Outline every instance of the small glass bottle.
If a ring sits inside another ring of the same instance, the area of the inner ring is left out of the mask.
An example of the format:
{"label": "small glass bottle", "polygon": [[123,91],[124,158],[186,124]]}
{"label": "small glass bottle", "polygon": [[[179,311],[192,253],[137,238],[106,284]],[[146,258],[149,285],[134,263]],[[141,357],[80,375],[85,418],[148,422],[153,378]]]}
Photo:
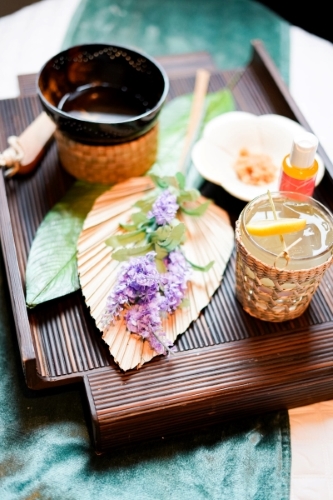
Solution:
{"label": "small glass bottle", "polygon": [[279,191],[286,191],[300,193],[305,195],[312,196],[315,186],[316,175],[318,170],[318,164],[315,158],[316,151],[318,146],[318,140],[316,136],[309,132],[304,132],[294,138],[290,154],[285,157],[282,163],[282,169],[279,186]]}

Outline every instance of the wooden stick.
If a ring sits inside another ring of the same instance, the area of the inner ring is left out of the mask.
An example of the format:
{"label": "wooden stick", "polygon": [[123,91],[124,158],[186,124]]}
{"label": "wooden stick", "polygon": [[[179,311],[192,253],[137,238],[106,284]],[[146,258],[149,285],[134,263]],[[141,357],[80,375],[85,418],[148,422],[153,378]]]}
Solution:
{"label": "wooden stick", "polygon": [[[269,190],[267,190],[267,193],[272,210],[273,214],[275,220],[278,220],[278,217],[276,212],[275,205],[273,199]],[[279,235],[281,243],[283,244],[284,250],[285,252],[286,250],[286,244],[284,238],[282,234]]]}
{"label": "wooden stick", "polygon": [[19,137],[13,136],[8,139],[10,147],[0,154],[0,165],[8,167],[4,176],[10,177],[16,174],[26,174],[31,172],[37,165],[43,154],[45,149],[55,130],[56,126],[46,113],[42,112],[21,134]]}
{"label": "wooden stick", "polygon": [[199,127],[202,116],[204,106],[205,98],[209,84],[210,74],[206,69],[197,69],[194,91],[193,99],[187,132],[182,152],[179,163],[179,171],[185,174],[187,163],[187,159],[193,142]]}

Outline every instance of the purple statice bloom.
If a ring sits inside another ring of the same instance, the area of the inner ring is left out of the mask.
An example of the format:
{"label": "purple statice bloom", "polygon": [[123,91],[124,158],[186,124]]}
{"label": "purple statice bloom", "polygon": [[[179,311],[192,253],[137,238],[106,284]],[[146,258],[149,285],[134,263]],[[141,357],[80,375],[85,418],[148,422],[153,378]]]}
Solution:
{"label": "purple statice bloom", "polygon": [[153,204],[152,209],[147,215],[149,219],[150,218],[155,217],[156,223],[161,226],[171,223],[175,217],[176,214],[179,207],[176,196],[167,189],[163,191]]}
{"label": "purple statice bloom", "polygon": [[120,295],[122,295],[122,289],[123,287],[128,298],[129,303],[134,303],[137,299],[141,302],[148,302],[154,299],[159,289],[159,281],[160,277],[154,260],[155,252],[149,252],[144,256],[130,259],[123,267],[118,281],[120,285]]}
{"label": "purple statice bloom", "polygon": [[113,322],[124,312],[124,317],[128,331],[140,335],[149,342],[152,348],[159,354],[165,354],[173,350],[172,344],[166,337],[165,333],[162,329],[162,315],[175,311],[184,298],[187,288],[187,281],[190,275],[190,268],[184,256],[180,250],[173,250],[164,260],[168,272],[162,274],[158,273],[154,259],[156,254],[152,251],[143,257],[132,258],[122,265],[115,285],[107,299],[106,309],[102,321],[104,327]]}
{"label": "purple statice bloom", "polygon": [[158,294],[155,300],[153,300],[148,303],[135,304],[128,309],[125,315],[126,324],[129,331],[141,335],[143,338],[148,340],[152,348],[159,354],[164,354],[168,351],[172,344],[166,337],[161,327],[160,304],[160,297]]}
{"label": "purple statice bloom", "polygon": [[134,333],[139,333],[143,338],[148,338],[153,332],[161,330],[161,320],[159,306],[159,302],[157,298],[148,303],[135,304],[127,310],[125,317],[126,322],[128,330]]}
{"label": "purple statice bloom", "polygon": [[173,352],[177,349],[176,348],[168,338],[167,340],[165,333],[163,332],[159,332],[158,334],[154,333],[150,335],[149,341],[152,348],[153,349],[159,354],[167,354],[167,352]]}
{"label": "purple statice bloom", "polygon": [[102,322],[104,324],[112,321],[119,316],[120,312],[126,307],[137,302],[145,303],[154,299],[159,290],[159,282],[160,276],[156,268],[154,260],[155,252],[149,252],[146,256],[133,258],[126,262],[122,265],[115,286],[107,298],[106,305],[106,310]]}
{"label": "purple statice bloom", "polygon": [[170,313],[176,310],[184,298],[187,288],[187,282],[190,277],[190,267],[181,251],[177,250],[173,250],[164,260],[167,268],[167,272],[161,275],[161,286],[163,290],[164,297],[164,301],[161,307],[163,310]]}

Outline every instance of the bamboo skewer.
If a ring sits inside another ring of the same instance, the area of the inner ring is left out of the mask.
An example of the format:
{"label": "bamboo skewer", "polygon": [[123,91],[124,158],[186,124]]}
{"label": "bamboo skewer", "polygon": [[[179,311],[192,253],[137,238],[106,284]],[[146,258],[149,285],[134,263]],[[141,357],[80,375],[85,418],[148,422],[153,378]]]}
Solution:
{"label": "bamboo skewer", "polygon": [[210,74],[207,70],[199,69],[196,74],[196,77],[192,105],[189,120],[189,125],[187,131],[183,148],[179,162],[178,170],[184,174],[185,174],[191,147],[196,136],[200,125],[204,109],[205,97],[207,93],[210,78]]}

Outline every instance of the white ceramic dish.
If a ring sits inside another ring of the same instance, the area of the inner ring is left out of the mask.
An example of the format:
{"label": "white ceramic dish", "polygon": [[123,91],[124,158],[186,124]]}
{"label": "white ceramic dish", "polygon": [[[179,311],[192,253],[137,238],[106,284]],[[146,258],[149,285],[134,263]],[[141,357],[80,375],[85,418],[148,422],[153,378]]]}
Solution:
{"label": "white ceramic dish", "polygon": [[[221,186],[232,195],[244,201],[249,201],[261,194],[270,191],[278,191],[278,182],[283,158],[290,152],[294,136],[299,132],[306,130],[298,123],[281,115],[271,114],[257,116],[250,113],[236,111],[223,114],[210,121],[205,127],[202,139],[195,144],[192,151],[192,157],[194,164],[201,175],[206,179]],[[246,148],[252,153],[268,154],[277,168],[276,177],[272,183],[259,186],[243,183],[238,177],[233,166],[242,148]],[[319,167],[316,180],[316,186],[322,180],[325,170],[324,163],[317,153],[316,158]]]}

